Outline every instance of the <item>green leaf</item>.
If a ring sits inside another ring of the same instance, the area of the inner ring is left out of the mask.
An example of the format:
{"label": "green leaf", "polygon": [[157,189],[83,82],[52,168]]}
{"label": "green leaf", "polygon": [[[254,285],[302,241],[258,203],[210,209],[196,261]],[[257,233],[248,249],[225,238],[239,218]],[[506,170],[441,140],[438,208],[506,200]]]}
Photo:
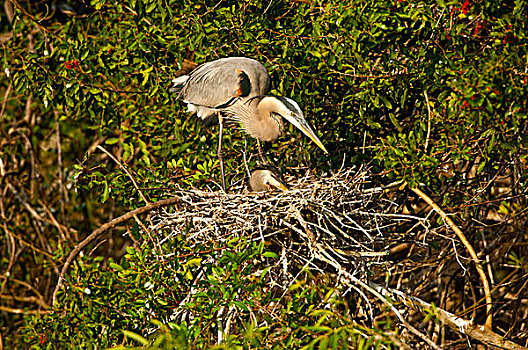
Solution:
{"label": "green leaf", "polygon": [[156,8],[157,4],[155,1],[153,1],[146,7],[145,11],[146,13],[150,13],[151,12]]}
{"label": "green leaf", "polygon": [[272,252],[265,252],[262,254],[264,257],[277,259],[278,257],[278,255],[276,253]]}
{"label": "green leaf", "polygon": [[117,144],[115,143],[119,142],[119,138],[110,138],[106,140],[105,143],[105,144],[110,145]]}
{"label": "green leaf", "polygon": [[109,266],[117,271],[120,271],[118,272],[124,271],[123,267],[118,264],[114,263],[109,263]]}
{"label": "green leaf", "polygon": [[101,197],[101,202],[104,203],[105,203],[109,196],[110,190],[110,188],[107,181],[104,181],[104,188],[103,193]]}
{"label": "green leaf", "polygon": [[233,304],[239,308],[244,311],[249,312],[249,308],[243,303],[238,301],[234,301]]}
{"label": "green leaf", "polygon": [[384,97],[380,95],[378,95],[379,99],[382,101],[386,108],[391,109],[392,109],[392,104]]}
{"label": "green leaf", "polygon": [[194,259],[190,259],[184,264],[187,266],[200,266],[202,261],[202,259],[200,258],[192,258]]}
{"label": "green leaf", "polygon": [[389,118],[393,125],[397,128],[398,132],[401,132],[402,130],[402,128],[395,116],[394,113],[389,113]]}
{"label": "green leaf", "polygon": [[122,331],[125,336],[136,341],[140,343],[141,345],[146,346],[148,345],[148,340],[140,335],[133,332],[126,330],[124,330]]}

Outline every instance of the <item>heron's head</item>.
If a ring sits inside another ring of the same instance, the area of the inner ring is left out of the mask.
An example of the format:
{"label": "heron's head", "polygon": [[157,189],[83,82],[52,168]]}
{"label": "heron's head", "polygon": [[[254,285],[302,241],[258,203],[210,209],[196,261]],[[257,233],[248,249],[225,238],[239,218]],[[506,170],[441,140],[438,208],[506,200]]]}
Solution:
{"label": "heron's head", "polygon": [[263,167],[255,168],[251,173],[251,175],[248,180],[248,186],[251,192],[256,192],[269,191],[274,189],[287,190],[289,189],[286,183],[283,178],[282,174],[279,169],[272,165],[268,165]]}
{"label": "heron's head", "polygon": [[266,96],[259,102],[262,103],[271,105],[273,112],[279,115],[291,123],[299,129],[315,143],[326,153],[329,153],[311,128],[298,104],[294,100],[281,96]]}

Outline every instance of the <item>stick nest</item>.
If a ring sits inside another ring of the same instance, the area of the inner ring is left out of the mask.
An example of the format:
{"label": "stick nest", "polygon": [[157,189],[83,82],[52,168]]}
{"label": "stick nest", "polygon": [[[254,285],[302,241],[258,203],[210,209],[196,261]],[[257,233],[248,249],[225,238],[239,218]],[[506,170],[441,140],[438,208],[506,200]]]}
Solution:
{"label": "stick nest", "polygon": [[354,265],[364,257],[382,257],[390,254],[390,248],[400,243],[402,236],[394,233],[402,230],[402,225],[408,226],[416,223],[420,219],[410,215],[396,214],[399,205],[387,199],[383,194],[387,190],[381,187],[372,188],[366,170],[346,169],[325,178],[319,178],[311,174],[289,181],[292,190],[271,192],[249,193],[242,185],[226,194],[221,192],[183,191],[174,194],[182,199],[183,204],[178,206],[175,212],[162,211],[154,219],[157,223],[156,228],[171,227],[171,233],[166,238],[183,235],[189,240],[198,244],[213,241],[222,242],[235,236],[239,236],[254,240],[263,240],[281,246],[281,251],[295,252],[296,258],[307,261],[313,260],[315,251],[324,252],[327,258],[346,265],[350,264]]}

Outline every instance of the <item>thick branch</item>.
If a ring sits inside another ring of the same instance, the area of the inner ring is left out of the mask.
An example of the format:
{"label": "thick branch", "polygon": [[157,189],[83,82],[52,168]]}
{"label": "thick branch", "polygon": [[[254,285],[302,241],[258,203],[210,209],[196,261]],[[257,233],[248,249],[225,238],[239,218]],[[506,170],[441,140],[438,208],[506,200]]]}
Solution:
{"label": "thick branch", "polygon": [[369,281],[369,286],[373,288],[386,297],[391,297],[403,303],[412,309],[422,313],[425,315],[432,311],[438,319],[454,330],[466,335],[483,343],[504,349],[515,350],[528,350],[528,348],[512,342],[506,339],[502,336],[494,332],[486,326],[477,325],[470,321],[466,320],[438,307],[434,307],[430,304],[416,297],[405,294],[401,292],[386,288]]}
{"label": "thick branch", "polygon": [[463,233],[437,204],[427,195],[417,188],[413,188],[412,191],[414,192],[436,211],[442,218],[453,230],[467,249],[471,257],[475,264],[478,273],[482,281],[485,295],[487,311],[486,327],[491,329],[492,325],[492,300],[489,283],[486,275],[481,265],[478,257],[475,251]]}
{"label": "thick branch", "polygon": [[135,216],[166,206],[167,206],[182,202],[179,197],[175,197],[158,201],[136,209],[110,221],[111,222],[106,223],[94,231],[74,248],[70,253],[63,267],[57,282],[57,285],[53,293],[52,300],[52,305],[55,305],[57,293],[62,287],[67,270],[80,251],[99,236],[109,230]]}

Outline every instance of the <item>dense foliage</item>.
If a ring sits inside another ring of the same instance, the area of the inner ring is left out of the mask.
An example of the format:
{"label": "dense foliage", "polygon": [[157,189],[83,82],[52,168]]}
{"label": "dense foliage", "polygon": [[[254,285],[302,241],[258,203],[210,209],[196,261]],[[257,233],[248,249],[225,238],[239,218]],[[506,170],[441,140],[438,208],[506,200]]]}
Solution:
{"label": "dense foliage", "polygon": [[[508,216],[513,231],[522,225],[525,215],[528,150],[527,2],[520,0],[514,2],[397,0],[391,1],[227,1],[147,0],[72,2],[70,11],[56,7],[64,2],[7,1],[14,15],[1,15],[2,64],[0,126],[1,315],[0,322],[5,343],[45,348],[96,348],[139,344],[157,339],[167,346],[209,347],[217,341],[216,317],[220,309],[248,309],[271,301],[265,274],[260,269],[279,260],[262,245],[238,240],[221,250],[214,243],[191,255],[183,238],[155,246],[156,239],[140,235],[136,223],[118,228],[129,233],[127,239],[111,233],[105,242],[86,251],[69,273],[67,292],[60,293],[58,305],[50,307],[51,293],[66,255],[89,232],[128,209],[164,198],[176,187],[218,190],[217,128],[203,128],[167,90],[187,60],[199,63],[227,56],[247,56],[265,63],[272,78],[273,92],[296,100],[330,153],[326,155],[293,127],[268,147],[269,155],[295,176],[297,167],[309,167],[320,174],[360,163],[370,163],[381,185],[401,179],[434,195],[440,204],[458,217],[462,226],[481,220],[474,206],[490,202],[489,208]],[[339,344],[342,338],[359,348],[375,342],[388,348],[398,329],[390,320],[364,329],[338,311],[344,301],[333,294],[331,278],[304,272],[292,292],[281,320],[269,320],[269,329],[255,329],[251,322],[226,341],[227,346],[300,348],[332,330],[326,344]],[[233,184],[245,178],[243,162],[244,135],[234,126],[223,137],[228,183]],[[171,311],[191,288],[197,273],[205,274],[208,292],[184,306],[197,317],[182,325],[170,323]],[[508,198],[501,198],[489,184],[499,177],[507,180]],[[180,257],[171,262],[155,260],[158,250]],[[253,140],[249,140],[250,165],[256,165],[258,154]],[[255,271],[242,271],[237,268],[250,259],[255,261]],[[325,301],[336,305],[332,312],[317,309]],[[522,259],[515,261],[524,276],[528,267]],[[471,240],[478,240],[483,231],[470,229]],[[281,338],[277,329],[288,329]],[[117,163],[100,148],[116,157]],[[513,257],[524,255],[515,249]]]}

